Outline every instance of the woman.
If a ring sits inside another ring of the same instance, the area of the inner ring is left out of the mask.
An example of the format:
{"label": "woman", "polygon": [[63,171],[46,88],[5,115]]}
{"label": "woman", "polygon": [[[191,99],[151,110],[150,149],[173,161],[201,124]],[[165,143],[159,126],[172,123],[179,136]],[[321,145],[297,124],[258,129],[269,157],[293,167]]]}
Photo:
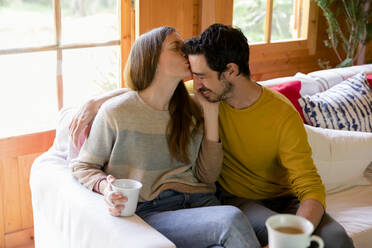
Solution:
{"label": "woman", "polygon": [[[247,218],[237,208],[230,206],[221,206],[213,193],[215,189],[214,183],[217,179],[222,165],[222,149],[218,135],[218,104],[209,103],[205,100],[200,99],[202,111],[189,96],[183,84],[182,79],[190,76],[189,64],[181,50],[182,41],[174,29],[169,27],[159,27],[139,37],[133,45],[127,67],[131,80],[129,86],[134,90],[113,98],[104,103],[96,116],[88,138],[83,146],[78,158],[72,162],[73,174],[80,182],[90,189],[106,196],[110,191],[110,184],[117,178],[127,178],[139,180],[143,185],[136,214],[180,247],[260,247]],[[108,203],[108,207],[111,215],[118,216],[127,199],[120,194],[113,194]],[[204,137],[203,134],[203,119],[202,112],[204,112]],[[121,205],[112,208],[112,203]]]}

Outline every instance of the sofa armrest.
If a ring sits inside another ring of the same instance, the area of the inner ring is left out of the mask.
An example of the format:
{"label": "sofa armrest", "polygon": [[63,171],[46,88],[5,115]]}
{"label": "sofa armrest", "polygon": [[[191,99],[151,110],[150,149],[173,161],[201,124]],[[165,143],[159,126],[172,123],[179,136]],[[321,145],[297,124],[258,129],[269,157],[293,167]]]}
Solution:
{"label": "sofa armrest", "polygon": [[110,215],[102,196],[88,190],[74,179],[71,173],[71,169],[67,167],[65,160],[57,157],[53,157],[52,150],[35,160],[31,170],[30,183],[32,195],[34,218],[35,242],[36,247],[108,247],[112,248],[119,247],[175,247],[174,244],[136,215],[129,217],[114,217]]}

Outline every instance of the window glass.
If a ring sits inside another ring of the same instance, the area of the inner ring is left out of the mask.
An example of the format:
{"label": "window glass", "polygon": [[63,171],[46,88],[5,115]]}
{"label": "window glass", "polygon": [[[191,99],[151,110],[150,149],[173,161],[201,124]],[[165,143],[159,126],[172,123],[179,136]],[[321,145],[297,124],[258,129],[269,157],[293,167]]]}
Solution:
{"label": "window glass", "polygon": [[291,31],[294,24],[294,0],[274,0],[273,3],[273,9],[272,26],[271,41],[287,40],[294,39],[297,37],[295,33],[292,35]]}
{"label": "window glass", "polygon": [[111,46],[109,47],[88,48],[82,49],[72,49],[64,50],[63,55],[63,72],[64,94],[64,106],[77,106],[83,103],[92,96],[96,96],[105,92],[115,89],[119,87],[119,63],[120,51],[119,46]]}
{"label": "window glass", "polygon": [[86,43],[101,42],[111,40],[119,40],[119,31],[118,26],[119,22],[117,6],[117,0],[61,0],[62,26],[62,44],[71,43]]}
{"label": "window glass", "polygon": [[264,42],[265,27],[266,5],[266,0],[234,0],[233,21],[233,25],[240,28],[244,34],[247,38],[249,43],[260,42]]}
{"label": "window glass", "polygon": [[0,56],[0,112],[1,120],[0,137],[6,137],[45,130],[54,129],[58,110],[57,104],[56,83],[56,51],[51,52],[42,52]]}
{"label": "window glass", "polygon": [[37,46],[50,45],[55,43],[54,19],[52,1],[48,0],[0,0],[0,49],[6,49],[13,48]]}

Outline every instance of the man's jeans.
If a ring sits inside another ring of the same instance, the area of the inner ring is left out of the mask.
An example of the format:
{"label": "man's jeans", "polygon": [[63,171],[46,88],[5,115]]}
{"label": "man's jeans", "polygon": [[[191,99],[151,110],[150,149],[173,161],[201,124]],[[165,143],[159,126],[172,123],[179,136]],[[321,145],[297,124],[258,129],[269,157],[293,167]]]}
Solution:
{"label": "man's jeans", "polygon": [[230,248],[255,248],[260,247],[259,243],[249,222],[247,217],[237,208],[232,206],[217,206],[221,204],[213,194],[192,194],[180,193],[172,190],[168,190],[161,193],[154,200],[138,204],[136,214],[142,218],[149,224],[173,242],[179,248],[185,247],[190,248],[225,247]]}
{"label": "man's jeans", "polygon": [[[218,195],[223,204],[230,204],[239,207],[249,219],[258,238],[262,246],[268,245],[268,237],[267,230],[265,226],[265,221],[271,216],[280,213],[286,213],[295,214],[300,204],[296,196],[292,195],[263,200],[253,200],[237,197],[225,191],[219,185]],[[315,230],[314,234],[319,236],[323,239],[326,248],[353,248],[354,246],[352,241],[342,226],[331,217],[325,213],[322,218],[321,222]],[[311,247],[318,247],[312,243]]]}

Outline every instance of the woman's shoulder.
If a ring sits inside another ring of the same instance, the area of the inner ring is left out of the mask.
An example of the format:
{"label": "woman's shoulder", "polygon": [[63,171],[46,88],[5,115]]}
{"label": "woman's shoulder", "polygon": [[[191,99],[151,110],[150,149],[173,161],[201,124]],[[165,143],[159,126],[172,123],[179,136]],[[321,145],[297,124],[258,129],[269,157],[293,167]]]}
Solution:
{"label": "woman's shoulder", "polygon": [[101,107],[104,111],[109,112],[123,111],[124,110],[129,109],[138,105],[138,93],[132,90],[122,94],[114,97],[105,102]]}

